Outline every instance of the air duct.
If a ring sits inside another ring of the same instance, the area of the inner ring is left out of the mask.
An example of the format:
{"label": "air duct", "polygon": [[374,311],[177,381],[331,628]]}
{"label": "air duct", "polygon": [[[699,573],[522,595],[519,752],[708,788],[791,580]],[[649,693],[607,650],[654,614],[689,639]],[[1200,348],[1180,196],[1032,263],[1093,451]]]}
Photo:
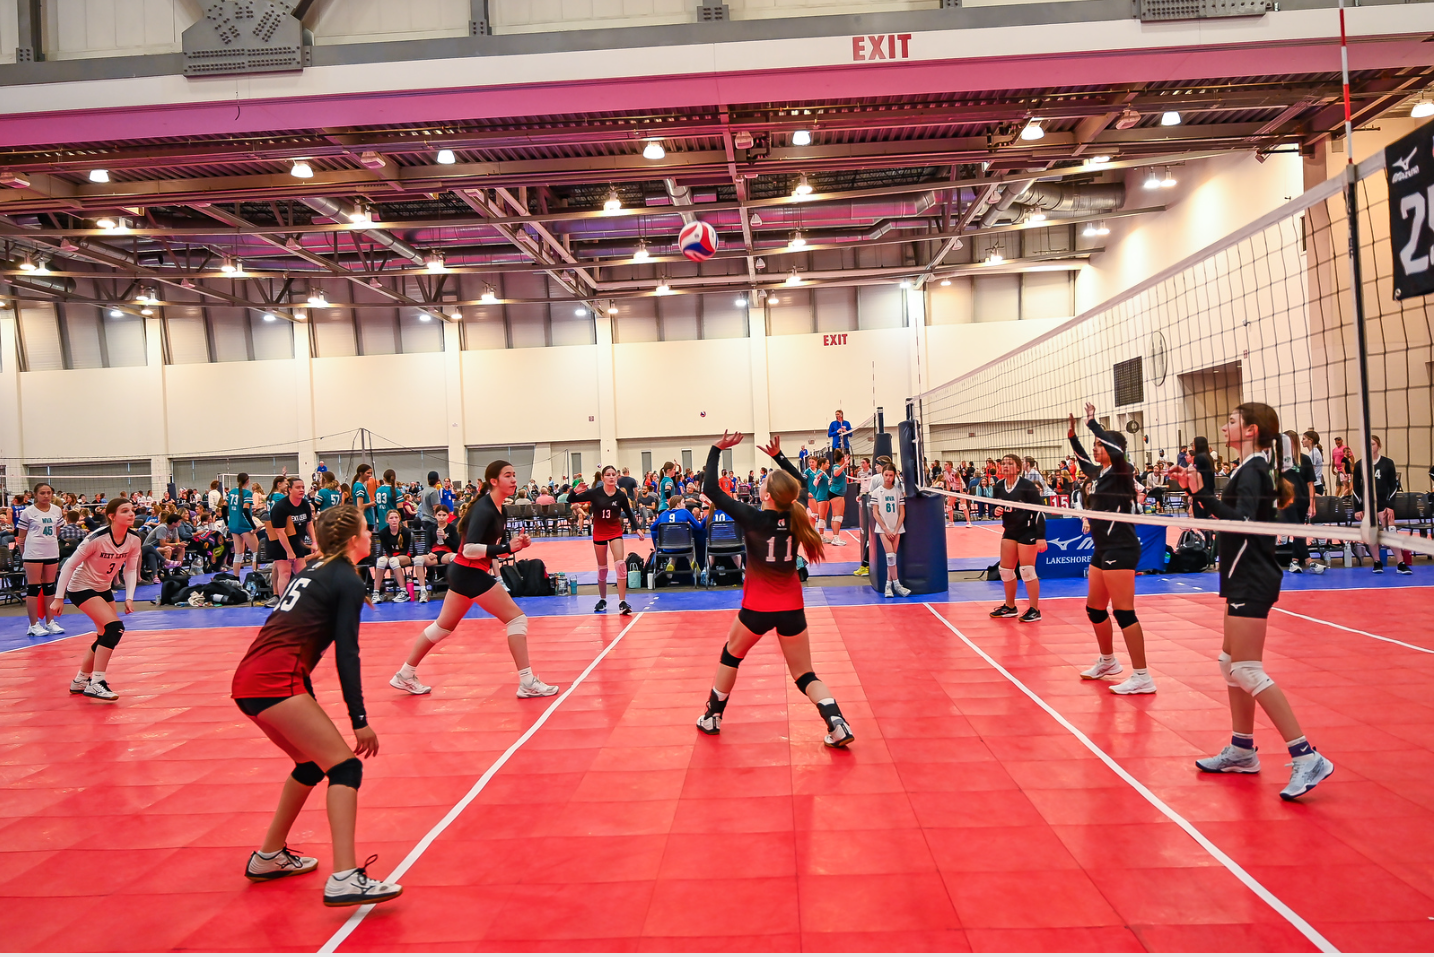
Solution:
{"label": "air duct", "polygon": [[1000,214],[1009,208],[1027,188],[1034,184],[1034,180],[1015,181],[1007,185],[999,201],[991,204],[981,219],[982,228],[993,226],[1000,217]]}
{"label": "air duct", "polygon": [[1030,184],[1018,195],[1014,197],[1013,202],[1028,206],[1034,206],[1046,211],[1078,214],[1110,211],[1121,208],[1126,200],[1126,189],[1124,183],[1097,184],[1067,184],[1034,182]]}
{"label": "air duct", "polygon": [[[423,254],[385,230],[379,229],[360,230],[363,236],[418,265],[425,265],[426,260]],[[300,200],[315,211],[335,222],[346,222],[345,210],[334,200],[324,197],[309,197]]]}
{"label": "air duct", "polygon": [[[76,279],[69,277],[50,277],[30,275],[22,276],[7,276],[4,281],[19,289],[27,289],[31,290],[66,294],[73,293],[76,287]],[[0,260],[0,268],[7,271],[20,269],[20,262]]]}

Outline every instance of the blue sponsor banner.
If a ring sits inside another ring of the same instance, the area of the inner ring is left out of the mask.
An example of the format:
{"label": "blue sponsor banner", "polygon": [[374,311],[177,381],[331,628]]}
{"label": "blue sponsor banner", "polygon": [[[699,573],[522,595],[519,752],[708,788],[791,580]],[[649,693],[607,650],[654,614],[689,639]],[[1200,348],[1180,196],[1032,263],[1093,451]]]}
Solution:
{"label": "blue sponsor banner", "polygon": [[[1084,577],[1094,552],[1092,537],[1081,531],[1081,519],[1048,519],[1046,524],[1047,550],[1037,556],[1036,567],[1039,578]],[[1140,540],[1142,551],[1139,570],[1164,570],[1166,559],[1166,535],[1164,526],[1137,525],[1136,530]]]}

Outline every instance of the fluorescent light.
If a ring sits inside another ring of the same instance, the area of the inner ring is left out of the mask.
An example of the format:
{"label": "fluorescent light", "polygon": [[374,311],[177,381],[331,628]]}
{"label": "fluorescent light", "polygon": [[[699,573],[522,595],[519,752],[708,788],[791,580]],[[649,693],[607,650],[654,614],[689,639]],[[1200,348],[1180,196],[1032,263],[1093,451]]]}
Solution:
{"label": "fluorescent light", "polygon": [[98,228],[108,230],[116,228],[117,224],[115,219],[108,217],[102,217],[96,221],[96,225]]}
{"label": "fluorescent light", "polygon": [[1021,131],[1020,136],[1021,140],[1030,141],[1038,140],[1044,137],[1045,132],[1039,121],[1035,119],[1031,119]]}
{"label": "fluorescent light", "polygon": [[1180,125],[1182,121],[1180,113],[1176,111],[1165,111],[1161,118],[1161,126],[1167,127]]}
{"label": "fluorescent light", "polygon": [[811,135],[810,131],[803,129],[793,131],[791,141],[794,146],[808,146],[811,142]]}
{"label": "fluorescent light", "polygon": [[1434,115],[1434,101],[1424,96],[1412,107],[1410,115],[1414,118],[1423,118]]}
{"label": "fluorescent light", "polygon": [[814,191],[805,173],[800,174],[797,182],[793,190],[793,196],[800,198],[809,195]]}
{"label": "fluorescent light", "polygon": [[614,213],[622,210],[622,202],[615,188],[610,188],[603,206],[604,211],[608,213]]}
{"label": "fluorescent light", "polygon": [[436,162],[441,165],[453,165],[456,161],[456,157],[454,151],[450,149],[440,149],[436,156]]}
{"label": "fluorescent light", "polygon": [[665,158],[666,153],[664,148],[660,142],[656,141],[649,141],[644,149],[642,154],[645,159],[652,160],[660,160]]}
{"label": "fluorescent light", "polygon": [[262,317],[263,321],[268,322],[272,322],[276,321],[277,317],[274,313],[270,312],[265,312]]}
{"label": "fluorescent light", "polygon": [[632,258],[638,262],[647,262],[650,258],[650,254],[645,240],[640,242],[633,254]]}
{"label": "fluorescent light", "polygon": [[671,289],[667,281],[665,279],[660,281],[655,290],[656,295],[667,295],[671,293]]}
{"label": "fluorescent light", "polygon": [[794,267],[784,283],[789,286],[796,286],[801,284],[802,280],[795,267]]}
{"label": "fluorescent light", "polygon": [[788,246],[793,249],[800,249],[806,247],[806,241],[801,232],[796,231]]}
{"label": "fluorescent light", "polygon": [[89,181],[93,183],[108,183],[111,181],[109,171],[105,169],[91,169],[88,174]]}
{"label": "fluorescent light", "polygon": [[442,252],[437,250],[431,250],[425,261],[427,271],[431,273],[441,273],[446,272],[446,265]]}
{"label": "fluorescent light", "polygon": [[293,177],[305,179],[313,177],[313,170],[309,163],[303,160],[298,160],[292,164],[290,172]]}

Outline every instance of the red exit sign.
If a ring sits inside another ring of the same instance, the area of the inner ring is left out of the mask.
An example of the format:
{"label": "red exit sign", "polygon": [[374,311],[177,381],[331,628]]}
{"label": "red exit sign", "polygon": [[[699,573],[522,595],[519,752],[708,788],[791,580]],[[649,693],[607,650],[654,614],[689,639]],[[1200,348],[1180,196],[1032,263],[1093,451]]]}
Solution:
{"label": "red exit sign", "polygon": [[910,58],[909,43],[913,34],[892,34],[894,35],[852,36],[852,52],[854,61],[893,60]]}
{"label": "red exit sign", "polygon": [[848,344],[848,333],[841,333],[839,334],[823,334],[823,346],[839,346]]}

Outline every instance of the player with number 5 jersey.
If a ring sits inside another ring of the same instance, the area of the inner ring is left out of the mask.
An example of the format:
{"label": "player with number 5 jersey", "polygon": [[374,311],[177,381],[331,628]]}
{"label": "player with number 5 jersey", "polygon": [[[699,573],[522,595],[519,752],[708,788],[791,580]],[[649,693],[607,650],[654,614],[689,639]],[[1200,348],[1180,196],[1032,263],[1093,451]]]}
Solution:
{"label": "player with number 5 jersey", "polygon": [[814,674],[801,585],[797,571],[797,549],[804,551],[809,561],[820,561],[824,542],[798,498],[802,485],[802,476],[780,451],[780,436],[775,436],[764,450],[782,469],[769,474],[760,487],[761,509],[739,502],[719,487],[720,453],[741,443],[741,432],[724,434],[710,450],[704,473],[704,494],[743,529],[746,557],[742,604],[723,648],[706,711],[697,721],[698,729],[709,735],[720,733],[722,719],[743,658],[763,635],[775,628],[785,659],[798,687],[816,706],[828,726],[824,742],[828,747],[846,747],[855,737],[825,683]]}

